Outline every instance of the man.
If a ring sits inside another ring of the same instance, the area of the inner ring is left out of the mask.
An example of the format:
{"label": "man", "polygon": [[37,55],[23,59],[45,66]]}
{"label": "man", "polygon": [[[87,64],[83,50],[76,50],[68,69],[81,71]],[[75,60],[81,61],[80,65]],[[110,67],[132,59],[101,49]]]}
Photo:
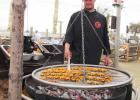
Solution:
{"label": "man", "polygon": [[[107,65],[109,64],[109,60],[110,48],[109,40],[107,28],[107,22],[105,17],[94,9],[94,6],[95,0],[83,0],[84,4],[84,8],[83,13],[84,14],[83,19],[84,40],[84,44],[85,64],[92,64],[99,65],[100,60],[103,48],[104,50],[104,52],[103,52],[105,56],[104,61],[105,65]],[[83,63],[82,44],[82,36],[81,19],[81,15],[78,13],[80,12],[77,12],[73,14],[70,19],[65,37],[64,44],[64,54],[65,58],[71,58],[71,62],[74,63],[79,64]],[[91,23],[91,24],[89,23],[90,21]]]}

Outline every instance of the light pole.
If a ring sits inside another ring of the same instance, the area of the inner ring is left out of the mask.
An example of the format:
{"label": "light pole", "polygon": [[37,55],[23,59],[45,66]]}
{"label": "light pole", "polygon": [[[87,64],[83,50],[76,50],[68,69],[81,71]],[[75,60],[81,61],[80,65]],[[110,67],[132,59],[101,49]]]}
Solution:
{"label": "light pole", "polygon": [[59,26],[60,32],[60,39],[62,35],[62,27],[63,21],[59,21],[58,23],[60,24],[60,28]]}
{"label": "light pole", "polygon": [[120,32],[120,27],[121,17],[121,13],[122,5],[123,1],[121,0],[114,0],[114,2],[113,6],[116,7],[116,12],[117,10],[116,15],[117,18],[116,23],[116,28],[115,41],[115,54],[114,63],[114,67],[119,67],[119,49],[120,45],[119,47]]}

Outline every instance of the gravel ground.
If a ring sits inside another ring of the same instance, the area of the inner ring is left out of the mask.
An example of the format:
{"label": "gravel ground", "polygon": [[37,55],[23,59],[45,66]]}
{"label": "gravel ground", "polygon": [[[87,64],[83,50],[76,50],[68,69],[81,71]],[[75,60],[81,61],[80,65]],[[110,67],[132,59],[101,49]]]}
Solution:
{"label": "gravel ground", "polygon": [[8,80],[6,79],[0,79],[0,100],[8,100],[8,95],[7,97],[8,91]]}

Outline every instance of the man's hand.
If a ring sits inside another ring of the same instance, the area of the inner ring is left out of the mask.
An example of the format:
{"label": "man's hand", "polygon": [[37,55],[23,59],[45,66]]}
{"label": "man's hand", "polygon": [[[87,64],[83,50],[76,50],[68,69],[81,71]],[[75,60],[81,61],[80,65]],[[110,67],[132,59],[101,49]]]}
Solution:
{"label": "man's hand", "polygon": [[70,50],[64,50],[64,57],[67,59],[72,57],[72,54]]}
{"label": "man's hand", "polygon": [[64,57],[67,59],[72,57],[72,54],[70,50],[70,44],[69,43],[65,43],[64,53]]}
{"label": "man's hand", "polygon": [[105,66],[109,65],[110,61],[110,57],[107,55],[105,55],[104,58],[104,64]]}

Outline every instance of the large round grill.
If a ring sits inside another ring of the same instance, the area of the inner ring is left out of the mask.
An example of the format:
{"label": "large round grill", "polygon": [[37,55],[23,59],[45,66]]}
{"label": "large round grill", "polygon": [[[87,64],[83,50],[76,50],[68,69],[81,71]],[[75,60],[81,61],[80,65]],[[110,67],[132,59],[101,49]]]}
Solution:
{"label": "large round grill", "polygon": [[26,91],[33,99],[40,100],[133,100],[131,99],[132,91],[132,77],[128,73],[121,70],[115,69],[110,67],[93,65],[77,64],[71,64],[71,68],[78,67],[76,66],[84,68],[86,67],[93,68],[93,67],[98,69],[103,68],[108,70],[108,72],[107,73],[112,76],[112,80],[111,82],[107,82],[101,85],[98,85],[88,84],[84,81],[80,82],[81,83],[66,81],[61,81],[63,80],[57,81],[51,81],[47,79],[46,80],[42,79],[41,80],[41,75],[44,70],[48,69],[59,68],[63,68],[61,67],[67,68],[67,65],[56,65],[44,67],[34,70],[30,76],[26,77],[25,78],[25,83],[24,81]]}
{"label": "large round grill", "polygon": [[65,81],[56,81],[58,82],[47,80],[42,80],[41,77],[42,72],[46,69],[56,68],[61,67],[66,67],[66,65],[57,65],[45,67],[34,70],[32,74],[32,77],[36,80],[44,84],[56,86],[68,88],[84,89],[88,89],[103,88],[108,88],[121,86],[129,84],[132,82],[132,77],[127,73],[123,71],[109,67],[102,66],[92,65],[91,65],[74,64],[70,66],[73,67],[77,67],[77,66],[85,68],[83,67],[93,67],[99,69],[101,68],[108,69],[108,73],[112,76],[112,81],[104,84],[102,85],[95,85],[87,84],[83,82],[82,84],[80,81],[80,83]]}

